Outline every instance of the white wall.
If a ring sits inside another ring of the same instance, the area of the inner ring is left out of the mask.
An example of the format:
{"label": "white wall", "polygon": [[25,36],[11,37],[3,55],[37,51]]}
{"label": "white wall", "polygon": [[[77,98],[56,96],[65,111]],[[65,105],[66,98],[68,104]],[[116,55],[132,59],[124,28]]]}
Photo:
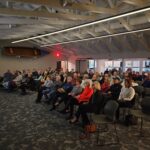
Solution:
{"label": "white wall", "polygon": [[12,71],[17,70],[28,69],[32,69],[34,68],[39,69],[43,68],[42,69],[49,67],[51,67],[55,69],[56,67],[56,62],[57,60],[50,54],[39,58],[33,59],[35,58],[22,58],[10,57],[2,56],[0,53],[0,75],[2,75],[6,70],[10,69]]}
{"label": "white wall", "polygon": [[97,59],[96,61],[97,65],[95,69],[96,72],[104,72],[105,70],[105,62],[108,60],[102,59]]}
{"label": "white wall", "polygon": [[68,61],[64,60],[66,61],[61,61],[61,66],[63,69],[63,71],[66,71],[68,69],[70,72],[73,68],[75,71],[76,66],[75,62],[76,64],[76,60],[74,59],[69,59]]}

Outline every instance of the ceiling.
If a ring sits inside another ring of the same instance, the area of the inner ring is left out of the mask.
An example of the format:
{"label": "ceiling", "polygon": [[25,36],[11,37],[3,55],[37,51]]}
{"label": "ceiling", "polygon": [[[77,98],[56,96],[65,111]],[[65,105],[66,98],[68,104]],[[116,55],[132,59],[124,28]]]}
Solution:
{"label": "ceiling", "polygon": [[[9,44],[13,41],[31,37],[47,33],[50,33],[64,29],[99,20],[120,14],[139,9],[146,7],[150,7],[150,0],[0,0],[0,33],[1,47],[5,42],[5,45],[11,45],[15,46],[15,44]],[[111,59],[116,58],[144,57],[150,57],[150,31],[143,32],[120,36],[111,37],[102,39],[98,39],[81,42],[72,43],[64,44],[57,44],[58,43],[66,42],[74,40],[81,40],[87,38],[92,38],[94,37],[124,32],[141,29],[150,27],[150,11],[146,11],[146,12],[121,18],[106,22],[80,28],[62,33],[35,39],[29,41],[18,43],[20,45],[26,45],[39,47],[43,45],[51,44],[55,44],[57,45],[49,46],[44,48],[50,51],[54,51],[57,50],[64,54],[68,57],[72,56],[76,56],[78,58],[107,58]]]}

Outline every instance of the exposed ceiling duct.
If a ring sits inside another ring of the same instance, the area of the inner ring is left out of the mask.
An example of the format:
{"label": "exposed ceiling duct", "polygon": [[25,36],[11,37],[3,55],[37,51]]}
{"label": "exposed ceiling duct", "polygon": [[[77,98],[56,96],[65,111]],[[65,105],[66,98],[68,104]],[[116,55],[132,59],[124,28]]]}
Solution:
{"label": "exposed ceiling duct", "polygon": [[[45,1],[37,0],[0,0],[0,40],[7,40],[10,42],[22,39],[54,32],[59,31],[77,26],[98,20],[102,20],[105,18],[110,18],[127,12],[131,12],[145,8],[150,8],[150,0],[112,0],[91,0],[73,0],[67,1],[65,7],[63,7],[61,1],[64,4],[65,1],[55,0],[43,0]],[[78,40],[81,40],[89,38],[94,38],[90,41],[85,41],[81,43],[67,43],[66,45],[62,45],[62,51],[70,55],[74,55],[78,57],[87,58],[91,57],[94,58],[103,58],[110,57],[108,58],[129,57],[148,57],[150,50],[149,39],[150,33],[149,31],[140,33],[135,33],[131,35],[122,35],[121,38],[116,36],[105,39],[93,39],[98,36],[103,36],[138,30],[146,28],[150,28],[150,11],[146,11],[135,15],[127,16],[113,20],[81,28],[76,29],[59,34],[54,35],[50,35],[46,37],[42,37],[38,39],[32,39],[31,41],[20,43],[18,43],[19,45],[28,44],[40,47],[41,45],[54,44]],[[53,47],[46,47],[51,51],[56,49]],[[68,5],[69,2],[72,5]]]}

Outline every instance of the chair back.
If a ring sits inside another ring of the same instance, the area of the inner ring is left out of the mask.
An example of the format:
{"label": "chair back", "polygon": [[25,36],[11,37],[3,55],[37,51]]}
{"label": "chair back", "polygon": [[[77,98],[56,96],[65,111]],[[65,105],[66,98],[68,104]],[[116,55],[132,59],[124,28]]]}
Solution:
{"label": "chair back", "polygon": [[135,86],[133,87],[136,93],[138,93],[139,96],[142,96],[142,94],[144,90],[145,89],[141,86]]}
{"label": "chair back", "polygon": [[104,113],[108,119],[112,120],[110,121],[115,121],[116,119],[116,112],[119,106],[119,105],[116,101],[112,100],[111,100],[107,102],[104,108]]}
{"label": "chair back", "polygon": [[144,88],[144,95],[147,96],[145,97],[150,96],[150,88]]}
{"label": "chair back", "polygon": [[144,98],[141,103],[142,111],[147,114],[150,115],[150,97],[144,97]]}
{"label": "chair back", "polygon": [[134,105],[131,107],[137,108],[138,108],[138,107],[140,104],[140,98],[138,93],[135,93],[135,95],[132,101],[132,105]]}

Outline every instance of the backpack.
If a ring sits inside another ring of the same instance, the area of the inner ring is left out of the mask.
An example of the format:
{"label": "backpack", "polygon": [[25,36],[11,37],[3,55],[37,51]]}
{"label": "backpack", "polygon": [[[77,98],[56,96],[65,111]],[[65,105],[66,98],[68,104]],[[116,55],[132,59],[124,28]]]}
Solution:
{"label": "backpack", "polygon": [[131,114],[125,116],[125,120],[124,124],[127,126],[133,125],[137,125],[138,121],[138,118]]}

